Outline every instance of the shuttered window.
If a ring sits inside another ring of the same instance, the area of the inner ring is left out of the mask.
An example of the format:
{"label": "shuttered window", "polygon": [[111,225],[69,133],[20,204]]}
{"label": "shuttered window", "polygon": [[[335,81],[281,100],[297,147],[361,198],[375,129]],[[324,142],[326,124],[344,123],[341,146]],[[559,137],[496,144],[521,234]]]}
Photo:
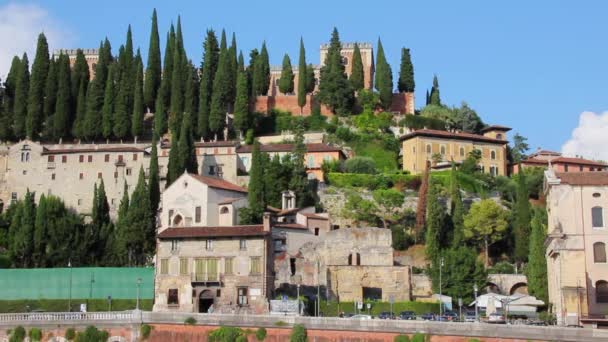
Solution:
{"label": "shuttered window", "polygon": [[207,259],[208,281],[217,281],[218,279],[218,260],[216,259]]}
{"label": "shuttered window", "polygon": [[255,275],[260,274],[261,270],[260,263],[260,257],[252,257],[251,260],[251,269],[250,273],[253,275]]}
{"label": "shuttered window", "polygon": [[188,273],[188,259],[186,258],[181,258],[180,261],[180,274],[183,275],[187,275]]}
{"label": "shuttered window", "polygon": [[167,259],[161,259],[160,272],[160,273],[164,275],[168,274],[169,262],[169,260]]}
{"label": "shuttered window", "polygon": [[224,273],[227,275],[232,275],[233,273],[233,258],[226,258],[225,261],[225,268]]}

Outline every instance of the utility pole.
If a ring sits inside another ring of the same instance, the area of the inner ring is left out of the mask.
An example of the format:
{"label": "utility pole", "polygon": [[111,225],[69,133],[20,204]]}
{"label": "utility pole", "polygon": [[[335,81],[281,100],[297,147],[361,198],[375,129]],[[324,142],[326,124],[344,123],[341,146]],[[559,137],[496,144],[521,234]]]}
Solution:
{"label": "utility pole", "polygon": [[478,299],[477,294],[478,288],[476,282],[474,285],[475,307],[475,319],[477,323],[478,321]]}
{"label": "utility pole", "polygon": [[73,311],[71,310],[72,306],[71,306],[72,288],[72,269],[71,260],[70,258],[68,263],[69,273],[69,295],[68,308],[68,312],[69,312]]}
{"label": "utility pole", "polygon": [[317,316],[320,316],[320,262],[318,258],[317,261]]}
{"label": "utility pole", "polygon": [[142,280],[142,278],[138,278],[137,281],[137,286],[136,303],[136,310],[139,310],[140,294],[140,287]]}
{"label": "utility pole", "polygon": [[443,307],[442,288],[442,268],[444,265],[444,259],[442,256],[440,259],[440,284],[439,288],[440,300],[440,316],[444,315],[443,314]]}

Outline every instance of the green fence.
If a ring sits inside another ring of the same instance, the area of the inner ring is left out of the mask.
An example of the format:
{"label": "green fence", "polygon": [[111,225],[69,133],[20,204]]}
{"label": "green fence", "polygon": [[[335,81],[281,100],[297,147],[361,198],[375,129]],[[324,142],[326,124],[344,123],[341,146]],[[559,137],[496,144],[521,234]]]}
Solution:
{"label": "green fence", "polygon": [[[110,296],[114,299],[136,299],[139,286],[139,299],[154,299],[154,268],[106,268],[102,267],[80,268],[71,268],[32,269],[0,269],[0,300],[45,299],[59,299],[78,298],[105,299]],[[138,287],[138,279],[142,280]]]}

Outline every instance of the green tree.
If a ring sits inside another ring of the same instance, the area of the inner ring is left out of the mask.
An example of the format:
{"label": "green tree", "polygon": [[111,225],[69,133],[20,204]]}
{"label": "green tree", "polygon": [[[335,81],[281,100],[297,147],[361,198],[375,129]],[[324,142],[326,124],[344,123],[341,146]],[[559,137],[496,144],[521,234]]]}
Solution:
{"label": "green tree", "polygon": [[246,132],[250,125],[249,110],[249,93],[247,81],[247,73],[243,70],[239,70],[237,80],[236,98],[234,108],[234,120],[233,124],[235,129],[239,131],[242,136]]}
{"label": "green tree", "polygon": [[160,202],[160,191],[159,170],[158,159],[157,144],[158,144],[156,140],[152,140],[152,147],[150,155],[149,181],[150,203],[151,210],[153,217],[156,217],[156,213]]}
{"label": "green tree", "polygon": [[401,54],[401,60],[398,85],[398,90],[401,92],[414,92],[415,88],[415,84],[414,73],[413,65],[411,61],[410,50],[402,47]]}
{"label": "green tree", "polygon": [[23,200],[19,205],[16,212],[13,217],[9,231],[10,236],[12,236],[12,242],[10,250],[11,258],[13,260],[16,267],[24,268],[33,267],[32,253],[34,250],[34,238],[36,211],[36,205],[34,201],[34,194],[28,190]]}
{"label": "green tree", "polygon": [[116,64],[112,64],[108,70],[108,75],[105,86],[103,107],[102,108],[102,123],[101,121],[102,136],[107,139],[111,137],[113,133],[113,115],[114,111],[115,91],[115,74]]}
{"label": "green tree", "polygon": [[524,137],[517,133],[513,136],[513,146],[510,150],[511,163],[519,163],[524,159],[526,154],[529,149],[529,145],[527,143],[527,138]]}
{"label": "green tree", "polygon": [[306,68],[306,93],[310,94],[314,91],[316,84],[316,79],[314,70],[315,70],[314,66],[312,64],[308,64]]}
{"label": "green tree", "polygon": [[141,65],[136,65],[136,76],[134,90],[134,101],[132,117],[131,130],[131,135],[134,137],[141,137],[143,133],[144,115],[143,81],[143,73]]}
{"label": "green tree", "polygon": [[431,91],[429,95],[429,99],[428,104],[431,105],[441,106],[441,102],[440,95],[438,80],[436,75],[434,75],[433,80],[433,85]]}
{"label": "green tree", "polygon": [[440,190],[440,185],[431,179],[429,186],[427,201],[425,245],[425,252],[427,259],[433,263],[437,262],[441,249],[442,235],[445,225],[445,209],[440,202],[439,198]]}
{"label": "green tree", "polygon": [[44,193],[40,198],[36,211],[34,230],[33,235],[33,253],[32,257],[35,267],[46,267],[46,245],[48,230],[48,217],[47,202]]}
{"label": "green tree", "polygon": [[130,225],[129,212],[130,203],[127,183],[125,181],[123,189],[123,196],[119,205],[116,227],[116,240],[114,244],[115,254],[120,265],[127,265],[129,257],[127,246],[128,240],[128,231]]}
{"label": "green tree", "polygon": [[260,143],[256,140],[253,145],[251,168],[249,172],[248,199],[249,204],[248,209],[249,218],[247,218],[245,223],[257,223],[261,222],[263,213],[266,206],[264,188],[264,172],[265,166],[263,153],[260,150]]}
{"label": "green tree", "polygon": [[350,83],[347,78],[344,65],[342,61],[341,50],[341,44],[338,32],[336,28],[334,28],[327,53],[324,65],[321,69],[321,73],[318,96],[320,102],[328,106],[334,113],[343,115],[349,113],[352,108],[354,100],[354,94]]}
{"label": "green tree", "polygon": [[169,105],[171,90],[171,82],[173,67],[173,52],[175,45],[175,32],[172,24],[167,35],[167,42],[165,48],[162,77],[161,84],[157,96],[155,106],[155,113],[154,132],[157,137],[161,137],[167,130],[167,114],[166,112]]}
{"label": "green tree", "polygon": [[24,53],[21,59],[20,67],[17,75],[15,88],[13,110],[14,128],[14,134],[16,138],[24,138],[26,133],[26,126],[27,108],[29,85],[30,78],[29,69],[29,64],[27,54]]}
{"label": "green tree", "polygon": [[255,59],[256,64],[254,70],[253,81],[254,95],[261,95],[266,96],[268,92],[270,80],[270,72],[269,57],[265,42],[263,42],[261,50],[259,55]]}
{"label": "green tree", "polygon": [[216,134],[220,133],[224,126],[226,113],[229,104],[230,88],[231,87],[230,80],[230,51],[223,47],[220,51],[218,66],[213,85],[211,104],[211,109],[209,117],[209,130]]}
{"label": "green tree", "polygon": [[122,139],[127,137],[130,131],[130,117],[129,104],[132,88],[130,84],[132,80],[129,80],[127,76],[122,75],[121,78],[114,104],[113,123],[113,133],[116,138]]}
{"label": "green tree", "polygon": [[29,87],[26,126],[26,135],[31,138],[36,138],[42,126],[42,116],[44,105],[44,92],[49,70],[49,57],[48,44],[44,33],[40,33],[38,37],[36,55],[32,65],[31,77]]}
{"label": "green tree", "polygon": [[276,155],[271,158],[266,154],[264,154],[263,164],[264,168],[263,174],[264,176],[264,192],[265,204],[278,208],[281,207],[282,192],[288,189],[289,173],[289,167],[282,164],[280,157]]}
{"label": "green tree", "polygon": [[402,207],[405,198],[404,194],[397,190],[393,189],[378,189],[373,191],[372,195],[375,201],[378,205],[379,210],[378,215],[381,220],[383,224],[383,228],[389,228],[389,222],[393,221],[397,218],[399,209]]}
{"label": "green tree", "polygon": [[183,40],[181,32],[181,23],[179,17],[178,18],[176,37],[176,43],[173,52],[173,68],[171,76],[171,91],[169,115],[169,129],[173,135],[177,135],[181,126],[181,121],[183,113],[185,100],[184,96],[185,90],[185,84],[184,80],[189,72],[186,67],[184,60],[186,58],[184,49],[183,48]]}
{"label": "green tree", "polygon": [[349,79],[353,89],[358,92],[364,88],[364,72],[361,54],[360,49],[357,43],[355,43],[354,48],[352,60],[352,69],[351,74]]}
{"label": "green tree", "polygon": [[529,251],[530,224],[531,216],[531,206],[529,200],[529,192],[526,181],[526,177],[524,172],[519,172],[517,176],[517,182],[516,197],[514,205],[514,253],[514,257],[516,261],[522,263],[526,261]]}
{"label": "green tree", "polygon": [[[455,246],[445,251],[442,255],[444,262],[442,278],[442,294],[456,298],[462,298],[464,303],[469,303],[474,299],[473,284],[477,284],[480,289],[486,284],[487,274],[482,263],[478,261],[477,254],[474,249],[463,245],[459,246]],[[434,291],[439,290],[439,285],[438,272],[433,272],[433,281]]]}
{"label": "green tree", "polygon": [[306,328],[301,324],[295,324],[290,335],[290,342],[306,342],[308,341]]}
{"label": "green tree", "polygon": [[155,219],[150,208],[150,199],[143,168],[140,168],[138,180],[136,187],[132,194],[128,214],[129,225],[125,232],[126,249],[128,257],[128,265],[136,265],[140,266],[146,264],[146,256],[151,254],[155,248]]}
{"label": "green tree", "polygon": [[531,232],[529,242],[529,249],[528,262],[525,271],[528,281],[528,287],[530,294],[548,303],[548,291],[547,266],[545,254],[546,250],[544,244],[547,234],[546,230],[547,214],[545,210],[540,208],[534,208],[531,224]]}
{"label": "green tree", "polygon": [[[90,78],[89,67],[86,58],[82,49],[77,49],[76,58],[74,64],[72,68],[71,77],[71,94],[73,99],[77,99],[80,89],[81,84],[84,84],[85,93],[88,88]],[[77,106],[77,102],[72,104]],[[77,116],[81,114],[76,112]]]}
{"label": "green tree", "polygon": [[378,49],[376,61],[376,67],[375,80],[374,84],[377,91],[378,90],[380,98],[380,103],[383,109],[387,110],[390,108],[392,101],[392,93],[393,87],[392,72],[390,66],[386,60],[383,47],[380,39],[378,39]]}
{"label": "green tree", "polygon": [[304,143],[304,128],[298,125],[295,127],[294,142],[290,158],[292,164],[291,167],[291,177],[289,181],[289,189],[295,192],[297,202],[297,206],[301,208],[311,204],[312,198],[311,190],[309,186],[305,163],[305,157],[307,149],[306,145]]}
{"label": "green tree", "polygon": [[293,93],[294,87],[294,75],[291,63],[289,56],[285,54],[283,59],[282,66],[281,76],[279,80],[279,91],[285,94],[289,94]]}
{"label": "green tree", "polygon": [[161,57],[157,19],[157,13],[155,8],[152,15],[152,24],[151,29],[147,65],[145,76],[144,91],[143,89],[144,104],[153,112],[155,108],[155,102],[161,81]]}
{"label": "green tree", "polygon": [[306,104],[307,87],[306,86],[306,73],[307,69],[305,48],[303,42],[303,38],[301,38],[300,41],[299,59],[298,68],[298,83],[297,87],[298,105],[300,108],[300,114],[304,113],[303,112],[303,108]]}
{"label": "green tree", "polygon": [[190,113],[184,113],[184,118],[180,132],[178,146],[179,159],[182,164],[181,170],[186,170],[190,173],[197,173],[198,167],[195,151],[193,138],[192,125],[189,124],[190,120]]}
{"label": "green tree", "polygon": [[206,137],[209,133],[209,117],[211,109],[211,103],[213,84],[219,60],[219,51],[218,42],[214,30],[207,30],[207,34],[203,45],[204,53],[201,65],[202,75],[199,90],[199,98],[198,119],[197,136]]}
{"label": "green tree", "polygon": [[13,128],[14,120],[13,112],[14,110],[14,98],[16,90],[16,85],[19,74],[21,70],[21,61],[18,56],[14,56],[11,65],[9,72],[5,80],[4,87],[2,108],[0,108],[1,119],[0,126],[0,139],[4,140],[8,140],[12,138],[14,134]]}
{"label": "green tree", "polygon": [[58,73],[57,98],[55,106],[55,112],[53,116],[53,138],[58,139],[69,136],[69,131],[71,116],[71,81],[69,60],[67,55],[62,54],[57,62],[58,66]]}
{"label": "green tree", "polygon": [[86,108],[86,93],[84,88],[85,86],[85,82],[80,82],[80,87],[76,101],[75,119],[72,128],[72,135],[75,137],[80,139],[84,137],[84,124]]}
{"label": "green tree", "polygon": [[489,266],[489,249],[491,245],[501,239],[508,226],[508,215],[507,211],[494,201],[490,199],[484,199],[473,204],[464,219],[464,235],[466,239],[481,242],[485,257],[485,266]]}
{"label": "green tree", "polygon": [[454,163],[453,162],[450,177],[450,214],[453,230],[452,241],[452,245],[454,248],[462,245],[464,238],[463,234],[464,226],[464,211],[465,211],[462,199],[460,188],[457,177],[457,171]]}
{"label": "green tree", "polygon": [[51,60],[49,65],[49,69],[48,74],[46,81],[44,94],[43,115],[44,120],[46,120],[45,135],[50,134],[51,128],[52,127],[48,127],[51,122],[52,116],[54,114],[57,97],[58,76],[57,73],[58,72],[57,61]]}
{"label": "green tree", "polygon": [[99,60],[95,67],[95,78],[90,81],[90,88],[87,95],[86,111],[83,124],[83,133],[85,138],[92,140],[101,136],[102,136],[102,125],[99,123],[102,122],[103,112],[104,96],[108,74],[109,61],[111,58],[111,53],[106,52],[107,46],[102,41],[99,51]]}

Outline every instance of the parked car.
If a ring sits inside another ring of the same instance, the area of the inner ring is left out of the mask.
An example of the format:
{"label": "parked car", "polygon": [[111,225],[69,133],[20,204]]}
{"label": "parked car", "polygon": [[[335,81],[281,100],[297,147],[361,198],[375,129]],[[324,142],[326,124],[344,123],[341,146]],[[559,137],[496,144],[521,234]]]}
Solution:
{"label": "parked car", "polygon": [[393,314],[390,312],[382,312],[376,317],[379,319],[393,319],[395,318]]}
{"label": "parked car", "polygon": [[475,322],[477,321],[476,317],[475,312],[469,311],[464,314],[464,322]]}
{"label": "parked car", "polygon": [[447,316],[443,315],[439,316],[441,315],[436,315],[434,318],[435,322],[436,321],[446,322],[450,320],[449,319]]}
{"label": "parked car", "polygon": [[416,314],[412,311],[404,311],[399,314],[399,319],[404,320],[416,320]]}
{"label": "parked car", "polygon": [[434,320],[435,314],[431,313],[426,313],[420,316],[423,320]]}
{"label": "parked car", "polygon": [[488,317],[488,323],[501,324],[502,324],[506,323],[505,316],[501,314],[496,312],[491,314]]}
{"label": "parked car", "polygon": [[540,320],[530,320],[525,324],[529,325],[538,326],[546,326],[548,325],[547,322]]}
{"label": "parked car", "polygon": [[458,318],[458,313],[457,313],[453,311],[446,311],[445,313],[444,311],[444,316],[450,321],[457,321],[459,317]]}
{"label": "parked car", "polygon": [[372,316],[371,315],[359,314],[358,315],[354,315],[351,317],[350,317],[351,319],[364,320],[371,320],[372,318]]}

